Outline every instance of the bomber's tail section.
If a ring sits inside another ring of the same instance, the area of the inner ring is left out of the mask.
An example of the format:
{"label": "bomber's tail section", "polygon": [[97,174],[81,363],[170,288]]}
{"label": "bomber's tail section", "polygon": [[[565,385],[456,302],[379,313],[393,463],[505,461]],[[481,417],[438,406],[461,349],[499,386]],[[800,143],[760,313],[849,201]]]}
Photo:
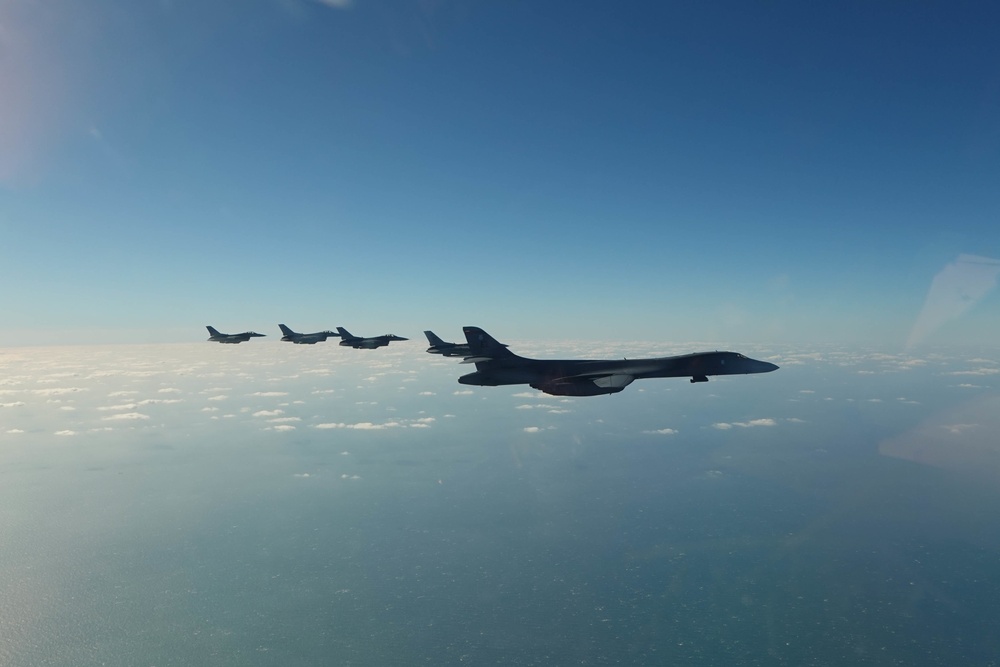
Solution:
{"label": "bomber's tail section", "polygon": [[505,359],[517,359],[521,358],[509,351],[506,345],[499,342],[479,327],[465,326],[463,330],[470,349],[470,355],[466,361],[475,361],[478,367],[479,362]]}

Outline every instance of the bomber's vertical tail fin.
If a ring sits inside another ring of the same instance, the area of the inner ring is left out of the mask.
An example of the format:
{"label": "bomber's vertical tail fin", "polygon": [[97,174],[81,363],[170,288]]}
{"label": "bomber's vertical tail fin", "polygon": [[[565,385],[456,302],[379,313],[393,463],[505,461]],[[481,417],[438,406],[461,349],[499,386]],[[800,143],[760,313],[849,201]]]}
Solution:
{"label": "bomber's vertical tail fin", "polygon": [[480,328],[476,327],[466,326],[463,330],[470,349],[470,357],[486,357],[491,359],[518,358],[516,355],[508,350],[506,345],[499,342],[486,332]]}

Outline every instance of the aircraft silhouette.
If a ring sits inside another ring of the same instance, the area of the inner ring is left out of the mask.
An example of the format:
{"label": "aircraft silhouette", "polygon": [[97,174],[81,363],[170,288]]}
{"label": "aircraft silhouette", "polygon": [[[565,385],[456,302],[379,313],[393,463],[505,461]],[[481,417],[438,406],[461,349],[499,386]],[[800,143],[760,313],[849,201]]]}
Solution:
{"label": "aircraft silhouette", "polygon": [[526,384],[547,394],[566,396],[588,396],[618,393],[636,379],[676,377],[690,377],[692,383],[707,382],[709,376],[771,372],[779,368],[775,364],[752,359],[735,352],[707,352],[657,358],[625,360],[538,360],[521,357],[511,352],[482,329],[475,327],[463,327],[470,352],[464,363],[475,363],[477,371],[458,378],[460,384],[483,386]]}
{"label": "aircraft silhouette", "polygon": [[252,337],[263,337],[266,335],[250,331],[237,334],[227,334],[221,333],[211,326],[206,326],[210,336],[209,341],[232,344],[237,344],[248,340]]}
{"label": "aircraft silhouette", "polygon": [[281,341],[292,342],[296,344],[314,344],[318,342],[324,342],[330,337],[339,337],[338,333],[330,331],[324,331],[312,333],[296,333],[284,324],[278,324],[283,334]]}
{"label": "aircraft silhouette", "polygon": [[337,327],[337,330],[342,339],[339,345],[352,347],[356,349],[373,349],[379,347],[386,346],[393,341],[405,341],[409,339],[390,334],[372,337],[361,337],[355,336],[342,327]]}

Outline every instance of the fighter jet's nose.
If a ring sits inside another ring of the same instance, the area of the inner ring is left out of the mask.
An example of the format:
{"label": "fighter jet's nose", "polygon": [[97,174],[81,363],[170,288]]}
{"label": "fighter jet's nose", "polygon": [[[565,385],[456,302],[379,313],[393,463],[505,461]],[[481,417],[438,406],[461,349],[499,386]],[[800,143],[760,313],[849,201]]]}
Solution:
{"label": "fighter jet's nose", "polygon": [[769,362],[761,362],[764,367],[763,372],[771,372],[780,368],[777,365]]}

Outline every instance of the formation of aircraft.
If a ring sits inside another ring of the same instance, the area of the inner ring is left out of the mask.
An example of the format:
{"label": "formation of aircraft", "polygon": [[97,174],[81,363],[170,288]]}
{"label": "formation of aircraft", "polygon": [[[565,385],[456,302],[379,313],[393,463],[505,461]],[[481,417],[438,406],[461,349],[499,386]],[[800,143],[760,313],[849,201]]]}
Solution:
{"label": "formation of aircraft", "polygon": [[[291,342],[297,344],[314,344],[318,342],[325,342],[328,338],[337,337],[342,338],[340,345],[352,347],[356,349],[372,349],[385,346],[394,341],[406,341],[406,338],[390,334],[372,337],[361,337],[355,336],[342,327],[338,327],[336,332],[327,330],[313,333],[300,333],[294,331],[284,324],[278,324],[283,335],[280,341]],[[265,335],[250,331],[239,334],[224,334],[219,332],[211,326],[206,326],[210,334],[209,341],[224,343],[238,343],[248,340],[252,337],[261,337]]]}
{"label": "formation of aircraft", "polygon": [[[691,383],[708,382],[709,376],[768,373],[778,369],[774,363],[752,359],[740,353],[728,351],[714,351],[645,359],[601,360],[572,359],[568,360],[542,360],[518,356],[478,326],[463,327],[466,343],[448,343],[429,330],[424,332],[430,346],[426,352],[449,357],[463,357],[462,364],[475,364],[477,371],[458,377],[459,384],[482,386],[526,384],[547,394],[562,396],[590,396],[618,393],[637,379],[680,377],[689,377]],[[355,336],[340,326],[336,332],[324,331],[307,334],[295,332],[281,323],[282,340],[299,344],[312,344],[325,341],[331,337],[341,337],[340,345],[360,349],[371,349],[386,346],[391,342],[409,340],[392,334],[372,337]],[[264,335],[250,331],[239,334],[222,334],[209,325],[210,341],[225,343],[237,343]]]}
{"label": "formation of aircraft", "polygon": [[477,371],[458,378],[460,384],[483,386],[526,384],[547,394],[563,396],[587,396],[618,393],[637,379],[676,377],[690,377],[690,383],[707,382],[709,376],[774,372],[779,367],[772,363],[755,360],[735,352],[707,352],[657,358],[625,360],[538,360],[517,356],[479,327],[463,327],[470,352],[463,363],[475,363]]}
{"label": "formation of aircraft", "polygon": [[372,337],[361,337],[355,336],[342,327],[337,327],[338,333],[342,339],[339,345],[352,347],[356,349],[372,349],[385,346],[394,341],[405,341],[410,339],[390,334]]}
{"label": "formation of aircraft", "polygon": [[314,344],[318,342],[324,342],[330,337],[339,337],[338,333],[327,330],[313,333],[298,333],[292,330],[284,324],[278,324],[283,334],[281,341],[291,342],[297,344]]}
{"label": "formation of aircraft", "polygon": [[237,334],[227,334],[221,333],[211,326],[206,326],[210,336],[209,341],[230,344],[237,344],[241,342],[247,341],[252,337],[263,337],[266,335],[250,331]]}

